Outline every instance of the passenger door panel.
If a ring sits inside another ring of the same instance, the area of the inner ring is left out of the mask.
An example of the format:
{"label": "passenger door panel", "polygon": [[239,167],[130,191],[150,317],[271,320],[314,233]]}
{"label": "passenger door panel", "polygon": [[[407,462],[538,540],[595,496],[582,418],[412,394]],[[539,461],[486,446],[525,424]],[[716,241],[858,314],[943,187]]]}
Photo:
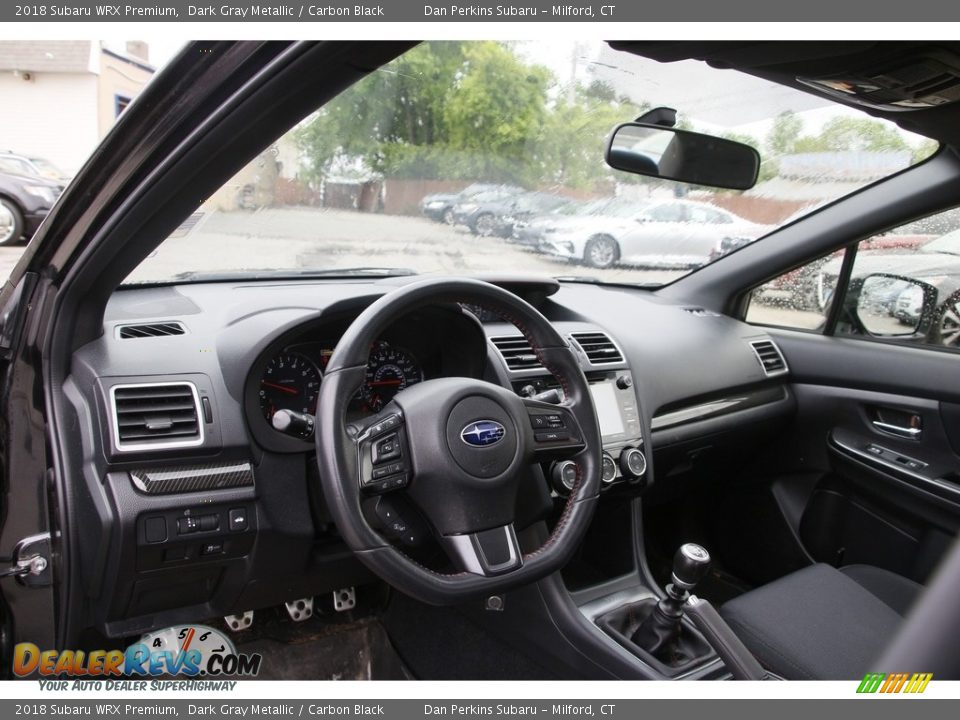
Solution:
{"label": "passenger door panel", "polygon": [[960,405],[956,402],[960,384],[960,357],[949,352],[783,330],[771,330],[790,366],[797,402],[797,422],[790,469],[817,473],[819,477],[804,506],[797,530],[801,543],[814,560],[837,565],[864,563],[882,567],[924,583],[960,527]]}

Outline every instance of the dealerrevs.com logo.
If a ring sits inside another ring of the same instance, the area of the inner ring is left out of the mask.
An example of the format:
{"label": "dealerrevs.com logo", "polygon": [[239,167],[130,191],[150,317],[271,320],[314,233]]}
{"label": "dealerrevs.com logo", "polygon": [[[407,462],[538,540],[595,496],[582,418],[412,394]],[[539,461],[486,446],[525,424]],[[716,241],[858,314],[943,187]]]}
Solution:
{"label": "dealerrevs.com logo", "polygon": [[14,650],[13,672],[16,677],[25,678],[35,674],[41,677],[87,678],[183,676],[188,678],[230,676],[254,677],[259,673],[262,658],[260,654],[238,653],[231,640],[218,630],[203,625],[186,625],[172,627],[147,634],[124,650],[42,650],[33,643],[19,643]]}

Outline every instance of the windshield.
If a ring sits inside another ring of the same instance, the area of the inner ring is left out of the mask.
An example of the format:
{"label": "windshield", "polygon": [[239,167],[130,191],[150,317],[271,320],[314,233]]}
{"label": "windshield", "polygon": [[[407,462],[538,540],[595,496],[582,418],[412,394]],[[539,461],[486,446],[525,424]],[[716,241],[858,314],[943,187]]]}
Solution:
{"label": "windshield", "polygon": [[[208,278],[413,273],[466,275],[502,271],[652,286],[665,284],[751,242],[815,208],[916,163],[936,150],[936,143],[813,95],[694,61],[660,64],[592,42],[468,42],[425,42],[356,84],[279,138],[210,197],[128,278],[127,283],[197,281]],[[642,177],[610,169],[604,161],[605,140],[614,126],[661,105],[678,109],[677,126],[745,142],[759,149],[762,159],[758,184],[745,192],[717,190]]]}

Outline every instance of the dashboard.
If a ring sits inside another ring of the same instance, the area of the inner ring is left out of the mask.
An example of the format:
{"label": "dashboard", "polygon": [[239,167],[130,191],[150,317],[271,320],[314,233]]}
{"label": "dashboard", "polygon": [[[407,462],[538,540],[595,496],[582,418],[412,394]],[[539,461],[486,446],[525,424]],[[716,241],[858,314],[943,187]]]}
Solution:
{"label": "dashboard", "polygon": [[[76,351],[64,390],[78,427],[76,501],[87,519],[78,553],[91,602],[84,622],[111,637],[140,632],[186,612],[195,617],[225,615],[327,592],[373,579],[345,545],[326,512],[312,439],[278,429],[274,421],[281,411],[313,416],[326,367],[348,325],[373,301],[411,278],[377,280],[208,283],[119,290],[108,304],[103,336]],[[611,502],[668,487],[696,451],[752,423],[768,424],[793,412],[786,365],[769,368],[759,353],[780,355],[765,332],[734,320],[662,301],[648,292],[615,287],[508,278],[494,281],[537,306],[577,353],[597,411],[604,449],[603,493]],[[381,332],[370,348],[365,382],[350,404],[347,422],[358,422],[378,412],[395,395],[416,384],[442,377],[471,377],[498,384],[524,396],[557,402],[562,391],[514,326],[475,308],[449,303],[422,307]],[[570,488],[572,470],[561,462],[532,467],[521,499],[528,524],[549,519]],[[411,519],[405,536],[413,539],[409,552],[421,552],[431,533]],[[536,432],[553,433],[548,413]]]}

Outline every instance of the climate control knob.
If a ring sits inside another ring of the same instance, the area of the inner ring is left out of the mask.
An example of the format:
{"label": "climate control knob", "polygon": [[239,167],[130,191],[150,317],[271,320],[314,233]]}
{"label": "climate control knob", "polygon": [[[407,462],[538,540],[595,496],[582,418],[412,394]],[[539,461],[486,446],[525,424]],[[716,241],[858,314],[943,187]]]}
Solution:
{"label": "climate control knob", "polygon": [[626,447],[621,452],[619,459],[619,465],[622,475],[629,480],[640,478],[645,474],[647,465],[644,453],[639,449],[635,447]]}
{"label": "climate control knob", "polygon": [[604,484],[610,484],[616,479],[617,473],[617,465],[612,456],[604,451],[602,458],[602,472],[601,479]]}
{"label": "climate control knob", "polygon": [[576,463],[570,460],[553,463],[551,470],[551,479],[556,490],[562,493],[569,493],[573,488],[576,482],[577,476],[577,468]]}

